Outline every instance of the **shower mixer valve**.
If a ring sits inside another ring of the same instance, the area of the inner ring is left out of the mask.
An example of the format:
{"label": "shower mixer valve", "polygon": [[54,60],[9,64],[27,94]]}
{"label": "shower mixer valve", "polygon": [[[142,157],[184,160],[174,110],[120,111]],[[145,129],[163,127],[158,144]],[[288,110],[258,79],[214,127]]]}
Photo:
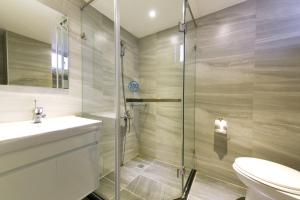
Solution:
{"label": "shower mixer valve", "polygon": [[128,126],[128,132],[130,132],[131,128],[130,121],[132,118],[131,113],[129,111],[125,111],[123,116],[120,117],[123,119],[124,119],[126,130]]}

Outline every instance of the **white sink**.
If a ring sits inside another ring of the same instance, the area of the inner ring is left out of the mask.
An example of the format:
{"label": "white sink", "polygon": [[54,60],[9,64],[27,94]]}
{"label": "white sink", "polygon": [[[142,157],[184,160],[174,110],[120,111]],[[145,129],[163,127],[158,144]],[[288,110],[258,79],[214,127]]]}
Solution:
{"label": "white sink", "polygon": [[[78,128],[83,129],[94,128],[100,125],[101,121],[88,119],[74,116],[68,116],[64,117],[50,118],[43,119],[42,123],[35,124],[31,121],[16,122],[10,123],[6,123],[0,124],[0,154],[20,149],[27,147],[31,145],[35,145],[65,138],[76,134]],[[69,129],[71,131],[65,131]]]}
{"label": "white sink", "polygon": [[35,124],[30,121],[19,122],[0,124],[0,199],[19,200],[38,200],[42,197],[46,200],[60,199],[67,200],[77,200],[82,199],[98,187],[99,174],[98,137],[100,129],[100,121],[87,119],[73,116],[44,119],[41,124]]}

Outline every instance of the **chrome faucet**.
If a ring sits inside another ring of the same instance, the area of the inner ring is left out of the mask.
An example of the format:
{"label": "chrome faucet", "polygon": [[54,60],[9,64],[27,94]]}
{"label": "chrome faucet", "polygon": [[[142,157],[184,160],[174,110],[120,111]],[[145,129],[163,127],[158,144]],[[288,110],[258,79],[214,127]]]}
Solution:
{"label": "chrome faucet", "polygon": [[41,123],[42,121],[41,119],[46,117],[46,114],[44,114],[44,110],[43,107],[38,107],[37,104],[37,100],[34,100],[35,106],[33,114],[33,123]]}

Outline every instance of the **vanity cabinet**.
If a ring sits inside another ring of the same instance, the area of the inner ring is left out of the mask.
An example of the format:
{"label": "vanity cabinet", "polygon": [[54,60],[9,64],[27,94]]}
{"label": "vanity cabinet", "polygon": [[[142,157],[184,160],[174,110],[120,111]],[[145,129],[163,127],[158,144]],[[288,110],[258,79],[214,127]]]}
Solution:
{"label": "vanity cabinet", "polygon": [[[80,126],[64,128],[50,132],[35,134],[28,137],[16,138],[5,141],[0,141],[0,169],[0,199],[7,200],[80,200],[96,189],[98,185],[99,172],[98,161],[98,138],[100,125],[99,121],[80,118],[75,117],[74,122],[82,119],[87,123]],[[14,146],[19,144],[20,150],[17,145],[13,151]],[[2,147],[6,144],[6,148]],[[26,143],[24,140],[28,140]]]}
{"label": "vanity cabinet", "polygon": [[20,169],[4,175],[0,179],[0,193],[1,199],[17,200],[20,199],[37,199],[38,197],[42,197],[42,199],[49,200],[57,198],[56,190],[55,188],[57,179],[56,176],[56,160],[52,159],[52,160],[45,161],[37,164]]}

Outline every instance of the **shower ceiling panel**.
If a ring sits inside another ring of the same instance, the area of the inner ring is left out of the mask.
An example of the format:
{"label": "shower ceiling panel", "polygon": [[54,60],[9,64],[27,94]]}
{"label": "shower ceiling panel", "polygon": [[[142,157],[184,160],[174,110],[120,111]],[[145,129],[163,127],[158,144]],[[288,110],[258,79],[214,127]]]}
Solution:
{"label": "shower ceiling panel", "polygon": [[[182,17],[182,0],[122,0],[121,3],[121,26],[134,35],[139,38],[161,31],[174,26],[178,24]],[[237,4],[242,2],[246,0],[189,0],[195,18],[198,18],[236,4]],[[113,20],[113,4],[108,0],[95,0],[91,5],[108,17]],[[149,13],[152,9],[156,11],[156,18],[149,18]],[[190,17],[187,19],[190,20]]]}

